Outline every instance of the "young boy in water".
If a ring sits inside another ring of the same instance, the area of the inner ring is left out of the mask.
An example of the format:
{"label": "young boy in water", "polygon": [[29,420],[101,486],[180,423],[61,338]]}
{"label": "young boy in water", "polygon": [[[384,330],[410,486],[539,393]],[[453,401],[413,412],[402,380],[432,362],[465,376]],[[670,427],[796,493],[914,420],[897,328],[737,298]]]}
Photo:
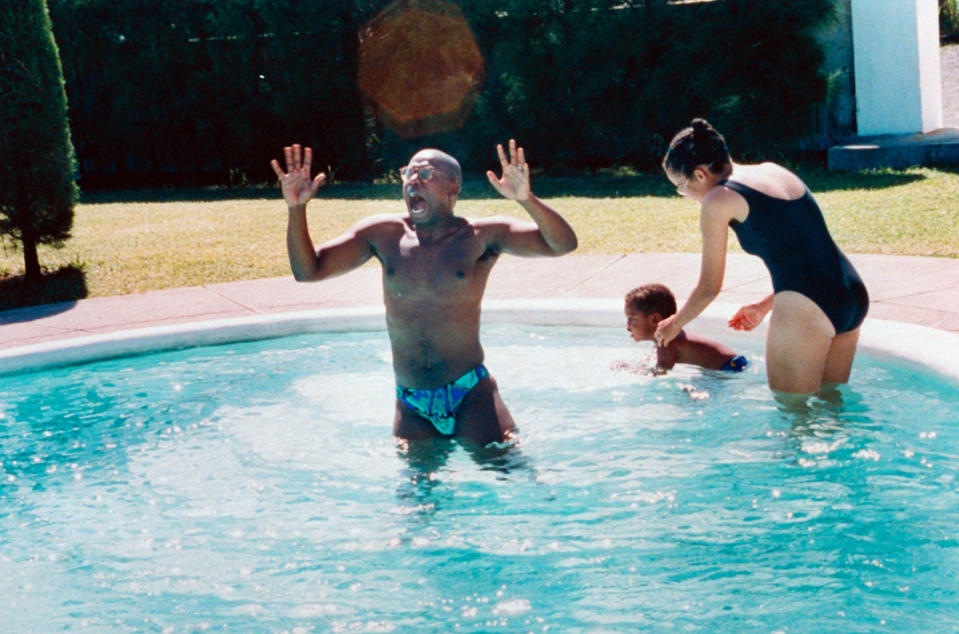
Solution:
{"label": "young boy in water", "polygon": [[[748,360],[725,344],[682,331],[666,347],[657,347],[657,370],[670,370],[678,363],[693,364],[707,369],[742,372],[748,364]],[[646,284],[630,291],[625,297],[625,312],[627,319],[627,329],[634,341],[653,341],[653,336],[660,321],[676,313],[677,308],[674,296],[668,288],[661,284]]]}

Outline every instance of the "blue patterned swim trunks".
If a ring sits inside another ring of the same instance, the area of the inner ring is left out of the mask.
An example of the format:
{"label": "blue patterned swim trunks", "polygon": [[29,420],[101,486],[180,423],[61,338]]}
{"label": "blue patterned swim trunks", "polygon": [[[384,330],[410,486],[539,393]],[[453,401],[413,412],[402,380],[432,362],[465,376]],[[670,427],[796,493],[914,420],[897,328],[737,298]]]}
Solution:
{"label": "blue patterned swim trunks", "polygon": [[749,362],[744,356],[740,355],[728,360],[720,369],[723,371],[742,372],[748,366]]}
{"label": "blue patterned swim trunks", "polygon": [[481,380],[489,375],[487,370],[482,364],[447,385],[432,389],[421,389],[397,387],[396,392],[398,400],[411,410],[429,420],[440,433],[446,435],[452,435],[455,427],[455,417],[460,408],[465,397]]}

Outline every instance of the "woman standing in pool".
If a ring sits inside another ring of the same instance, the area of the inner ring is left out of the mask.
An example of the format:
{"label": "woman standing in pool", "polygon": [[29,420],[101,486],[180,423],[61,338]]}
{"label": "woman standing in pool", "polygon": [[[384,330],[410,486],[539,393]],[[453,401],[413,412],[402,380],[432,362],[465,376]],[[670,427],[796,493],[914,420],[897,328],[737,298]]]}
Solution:
{"label": "woman standing in pool", "polygon": [[761,257],[772,277],[773,294],[755,304],[744,306],[728,321],[733,329],[752,330],[772,311],[766,342],[767,376],[770,388],[778,392],[806,394],[817,391],[826,383],[843,383],[848,380],[862,322],[868,309],[868,293],[856,270],[832,240],[820,209],[804,183],[797,175],[775,163],[744,165],[732,162],[723,137],[705,119],[693,119],[692,124],[675,135],[663,160],[664,171],[679,193],[701,203],[700,222],[703,244],[700,280],[679,312],[659,323],[654,338],[659,346],[669,345],[685,325],[701,313],[720,292],[724,275],[728,226],[734,230],[744,251]]}

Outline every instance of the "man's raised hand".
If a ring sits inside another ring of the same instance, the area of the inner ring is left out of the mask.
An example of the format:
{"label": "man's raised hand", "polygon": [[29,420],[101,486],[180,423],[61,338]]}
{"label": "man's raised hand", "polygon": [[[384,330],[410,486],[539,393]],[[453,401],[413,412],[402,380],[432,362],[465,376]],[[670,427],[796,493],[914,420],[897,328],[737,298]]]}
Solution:
{"label": "man's raised hand", "polygon": [[502,145],[497,144],[497,151],[502,168],[502,178],[497,178],[493,171],[487,171],[487,176],[490,183],[500,194],[509,199],[524,203],[530,196],[530,186],[529,167],[525,160],[524,151],[522,147],[517,148],[515,140],[509,139],[509,159],[508,161]]}
{"label": "man's raised hand", "polygon": [[313,197],[321,186],[325,183],[326,177],[324,173],[319,173],[310,181],[310,170],[312,159],[312,151],[310,147],[302,148],[298,143],[284,147],[284,153],[287,172],[282,170],[277,160],[272,160],[271,165],[280,182],[284,199],[289,207],[304,205]]}

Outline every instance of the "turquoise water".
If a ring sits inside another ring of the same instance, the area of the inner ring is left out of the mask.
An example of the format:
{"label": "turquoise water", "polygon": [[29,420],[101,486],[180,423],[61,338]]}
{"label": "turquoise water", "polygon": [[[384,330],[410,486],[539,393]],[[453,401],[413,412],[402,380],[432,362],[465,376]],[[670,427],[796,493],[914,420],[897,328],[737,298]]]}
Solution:
{"label": "turquoise water", "polygon": [[857,358],[852,385],[798,413],[778,410],[765,387],[759,336],[727,338],[755,361],[744,376],[721,375],[685,368],[659,378],[611,371],[611,361],[642,359],[650,349],[631,343],[622,329],[494,327],[484,329],[487,363],[522,430],[520,444],[501,454],[480,455],[448,440],[407,452],[391,438],[393,382],[385,333],[323,334],[181,351],[6,377],[0,383],[0,617],[4,631],[377,631],[632,631],[638,629],[704,631],[956,631],[959,627],[959,447],[956,385],[864,354]]}

